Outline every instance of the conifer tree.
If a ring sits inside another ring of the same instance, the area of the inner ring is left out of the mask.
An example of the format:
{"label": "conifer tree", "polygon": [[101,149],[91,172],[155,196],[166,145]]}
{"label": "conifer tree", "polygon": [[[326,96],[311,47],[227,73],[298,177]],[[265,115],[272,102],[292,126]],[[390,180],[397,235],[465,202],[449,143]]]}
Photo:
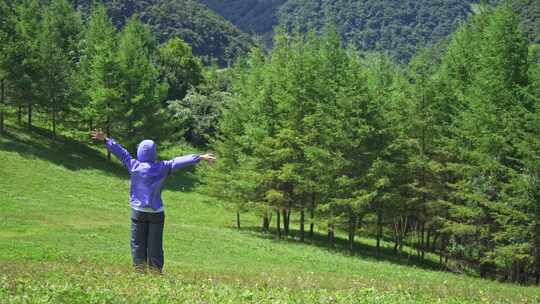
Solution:
{"label": "conifer tree", "polygon": [[43,102],[38,88],[41,76],[38,36],[40,32],[41,18],[41,7],[38,1],[34,0],[24,0],[15,4],[15,29],[12,47],[8,53],[8,80],[12,87],[11,94],[14,101],[19,105],[18,116],[18,121],[21,122],[21,109],[24,103],[27,105],[27,124],[28,128],[32,128],[32,122],[33,106]]}
{"label": "conifer tree", "polygon": [[74,80],[75,64],[79,61],[78,54],[78,42],[80,35],[82,24],[80,17],[66,0],[54,0],[45,8],[38,38],[39,66],[40,74],[38,90],[42,98],[45,98],[43,105],[47,108],[51,115],[53,139],[56,135],[56,129],[58,113],[68,109],[69,104],[74,97],[75,84]]}
{"label": "conifer tree", "polygon": [[0,21],[0,136],[4,133],[4,128],[5,113],[7,106],[6,96],[7,94],[7,81],[9,70],[9,55],[13,46],[15,13],[12,7],[4,0],[0,1],[0,15],[3,17]]}
{"label": "conifer tree", "polygon": [[[82,103],[78,106],[81,108],[83,117],[90,122],[89,128],[92,129],[98,125],[104,124],[106,133],[110,136],[114,136],[112,130],[113,121],[119,120],[121,89],[119,77],[120,77],[120,67],[116,57],[117,47],[117,35],[116,30],[107,14],[106,8],[102,5],[94,6],[81,44],[80,83],[83,94]],[[110,151],[107,156],[110,158]]]}
{"label": "conifer tree", "polygon": [[[406,180],[403,195],[405,207],[395,220],[395,235],[397,236],[394,251],[401,246],[406,233],[411,230],[408,226],[416,227],[419,240],[417,248],[420,253],[420,257],[423,261],[425,252],[429,248],[431,236],[441,227],[441,222],[438,216],[444,213],[446,203],[445,174],[447,157],[444,151],[443,133],[446,125],[450,122],[446,110],[444,97],[439,93],[445,89],[445,80],[441,79],[437,73],[438,65],[436,54],[426,49],[418,53],[409,66],[409,74],[412,84],[403,104],[404,111],[400,111],[401,123],[405,132],[400,135],[398,142],[400,147],[406,155],[406,161],[403,174]],[[407,224],[403,225],[403,216]]]}
{"label": "conifer tree", "polygon": [[250,209],[260,211],[263,218],[267,220],[263,224],[263,231],[269,231],[269,211],[266,207],[267,201],[264,188],[262,184],[261,165],[265,163],[255,155],[253,141],[259,140],[265,129],[264,125],[254,124],[253,120],[261,121],[262,117],[256,117],[256,109],[254,101],[262,86],[262,80],[265,61],[260,50],[254,49],[247,60],[236,65],[233,72],[233,98],[224,106],[223,115],[218,127],[218,136],[212,146],[221,161],[204,172],[205,188],[209,194],[222,200],[237,212],[237,226],[240,227],[240,214],[250,201]]}
{"label": "conifer tree", "polygon": [[466,28],[457,33],[468,37],[470,41],[475,43],[474,51],[464,49],[465,45],[459,46],[451,45],[449,53],[452,54],[453,48],[462,48],[462,52],[467,53],[471,64],[465,63],[461,66],[461,76],[468,75],[455,81],[459,84],[458,103],[462,104],[462,111],[456,115],[450,147],[457,159],[453,165],[453,171],[456,177],[453,187],[453,204],[450,209],[450,218],[445,228],[451,235],[451,240],[454,250],[453,255],[469,259],[482,261],[486,265],[493,264],[505,270],[505,278],[515,281],[520,280],[523,267],[522,255],[525,251],[523,229],[519,227],[519,219],[523,207],[515,199],[520,196],[520,173],[523,170],[520,153],[516,148],[520,141],[524,127],[522,118],[525,114],[525,107],[519,93],[521,87],[527,84],[527,47],[525,39],[519,31],[519,22],[511,10],[506,7],[488,10],[474,17]]}
{"label": "conifer tree", "polygon": [[202,70],[202,65],[200,60],[192,54],[192,50],[190,46],[179,38],[173,38],[169,40],[157,50],[157,61],[161,74],[162,79],[168,84],[167,97],[164,99],[168,101],[177,100],[182,100],[186,95],[190,88],[195,87],[201,83],[203,79]]}
{"label": "conifer tree", "polygon": [[159,78],[159,71],[153,59],[157,44],[149,28],[138,20],[138,16],[134,16],[128,22],[120,34],[116,56],[120,70],[119,77],[121,82],[120,89],[120,105],[115,110],[118,132],[127,139],[128,144],[133,145],[142,137],[153,138],[163,136],[166,119],[165,112],[161,105],[165,94],[166,86]]}

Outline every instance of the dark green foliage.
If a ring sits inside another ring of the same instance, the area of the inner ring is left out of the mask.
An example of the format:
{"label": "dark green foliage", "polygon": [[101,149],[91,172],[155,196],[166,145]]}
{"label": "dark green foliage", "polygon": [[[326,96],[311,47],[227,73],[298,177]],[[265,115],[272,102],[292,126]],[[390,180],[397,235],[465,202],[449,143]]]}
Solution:
{"label": "dark green foliage", "polygon": [[[234,60],[248,51],[252,44],[251,39],[231,24],[204,6],[192,0],[129,1],[105,0],[103,2],[107,7],[114,23],[118,28],[122,28],[130,17],[137,13],[143,22],[151,27],[159,42],[163,43],[172,38],[178,37],[191,45],[195,54],[201,57],[208,63],[214,59],[218,60],[220,64],[224,65]],[[88,10],[92,2],[88,0],[82,1],[71,1],[83,10]]]}
{"label": "dark green foliage", "polygon": [[216,135],[217,126],[221,118],[223,109],[230,95],[228,85],[227,72],[223,70],[217,70],[212,66],[206,73],[204,82],[195,87],[195,86],[190,87],[183,99],[169,100],[167,109],[172,117],[174,125],[177,130],[175,133],[181,133],[188,141],[198,145],[204,145],[208,143],[210,139]]}
{"label": "dark green foliage", "polygon": [[63,114],[68,108],[76,93],[75,78],[75,64],[79,61],[78,46],[82,26],[82,22],[79,15],[75,12],[70,3],[66,0],[54,0],[48,5],[43,14],[43,19],[38,38],[39,47],[40,79],[39,86],[36,91],[42,99],[41,102],[50,113],[51,117],[53,137],[56,135],[56,126],[58,114]]}
{"label": "dark green foliage", "polygon": [[201,61],[193,55],[189,45],[178,38],[173,38],[159,48],[157,56],[157,63],[161,72],[161,77],[168,85],[168,90],[166,100],[179,100],[183,99],[190,88],[198,85],[203,79]]}
{"label": "dark green foliage", "polygon": [[149,27],[140,22],[137,18],[133,17],[128,22],[119,36],[116,58],[119,68],[119,88],[120,96],[118,106],[112,105],[117,109],[115,122],[119,129],[120,134],[126,138],[130,144],[134,144],[144,138],[151,138],[158,139],[165,134],[165,113],[161,103],[166,92],[167,84],[160,81],[160,73],[152,59],[157,47],[157,42],[153,36]]}
{"label": "dark green foliage", "polygon": [[105,126],[107,132],[111,136],[117,135],[111,133],[111,126],[117,117],[119,112],[118,107],[120,100],[120,67],[116,56],[117,50],[117,34],[116,30],[107,14],[106,8],[101,5],[93,7],[81,44],[81,60],[79,68],[79,85],[82,95],[77,106],[80,110],[81,118],[88,123],[89,129],[99,126]]}
{"label": "dark green foliage", "polygon": [[414,55],[418,46],[427,45],[439,41],[451,33],[470,11],[470,1],[456,0],[448,1],[444,0],[436,1],[429,0],[417,1],[353,1],[349,0],[335,1],[314,1],[290,0],[282,7],[280,13],[281,21],[286,24],[297,24],[319,26],[327,21],[336,22],[339,26],[339,32],[344,39],[362,50],[384,50],[399,60],[407,60]]}
{"label": "dark green foliage", "polygon": [[510,4],[519,14],[521,18],[522,29],[529,41],[536,44],[540,43],[540,2],[535,0],[507,0]]}
{"label": "dark green foliage", "polygon": [[393,1],[351,0],[329,1],[286,0],[268,1],[255,1],[235,0],[222,1],[206,0],[198,0],[218,12],[223,16],[241,29],[247,32],[254,32],[264,37],[269,35],[278,22],[290,26],[298,25],[319,28],[327,22],[331,22],[337,25],[340,35],[347,43],[351,43],[362,50],[385,50],[399,60],[410,59],[415,53],[418,46],[427,45],[437,42],[451,33],[470,11],[470,4],[477,2],[469,0],[435,1]]}
{"label": "dark green foliage", "polygon": [[278,15],[279,7],[284,4],[287,0],[230,0],[226,1],[220,0],[197,0],[217,12],[244,32],[262,36],[263,40],[270,42],[272,38],[273,29],[278,23]]}
{"label": "dark green foliage", "polygon": [[28,122],[29,128],[32,124],[33,107],[38,107],[49,113],[52,124],[53,136],[56,132],[57,114],[63,115],[68,109],[76,90],[73,84],[75,67],[79,57],[78,46],[82,22],[79,16],[67,1],[60,0],[47,2],[47,6],[38,1],[25,1],[12,2],[9,10],[12,15],[8,15],[6,19],[12,26],[7,32],[10,43],[5,52],[5,71],[9,96],[13,103],[27,104]]}
{"label": "dark green foliage", "polygon": [[[383,1],[367,0],[341,0],[337,1],[289,0],[256,1],[236,0],[199,0],[237,26],[245,32],[253,32],[266,38],[271,35],[274,26],[278,25],[278,20],[287,25],[299,25],[319,28],[327,22],[335,23],[343,40],[365,51],[375,50],[387,52],[399,60],[408,60],[413,57],[419,47],[431,45],[447,37],[471,11],[471,6],[482,1],[475,0],[427,0],[417,1],[413,0],[401,1],[387,0]],[[522,17],[522,28],[530,41],[538,43],[540,32],[539,17],[539,2],[534,0],[496,0],[483,2],[494,4],[509,1]]]}
{"label": "dark green foliage", "polygon": [[277,236],[289,234],[290,211],[301,213],[299,239],[304,240],[304,210],[315,216],[310,220],[328,230],[328,245],[333,248],[336,231],[344,230],[348,232],[350,250],[354,251],[354,237],[360,230],[377,238],[377,256],[381,242],[388,237],[395,242],[394,252],[402,256],[404,243],[415,248],[419,262],[424,260],[426,251],[440,254],[441,266],[457,271],[474,268],[482,275],[522,283],[530,282],[540,260],[536,185],[536,104],[538,100],[536,51],[530,50],[516,14],[508,7],[493,8],[478,6],[468,21],[452,37],[446,50],[426,49],[416,55],[407,67],[400,68],[384,56],[371,54],[361,57],[343,47],[336,31],[326,29],[320,34],[281,31],[276,37],[272,51],[267,56],[258,50],[236,68],[231,101],[226,108],[220,126],[221,137],[214,145],[223,162],[208,174],[208,182],[238,190],[237,194],[219,196],[239,206],[261,211],[264,230],[268,229],[270,214],[275,211]]}
{"label": "dark green foliage", "polygon": [[32,106],[41,102],[37,87],[40,82],[39,51],[38,37],[40,30],[41,17],[40,12],[40,7],[38,1],[24,0],[14,5],[13,28],[12,44],[7,53],[7,77],[9,82],[12,87],[10,94],[14,103],[25,104],[28,106],[28,127],[32,124],[31,118]]}
{"label": "dark green foliage", "polygon": [[[460,112],[456,113],[453,131],[448,147],[456,159],[451,166],[456,178],[452,184],[453,192],[450,220],[445,226],[445,231],[450,233],[453,243],[461,248],[455,254],[471,259],[477,259],[487,264],[494,264],[506,270],[509,279],[522,282],[527,262],[521,257],[529,252],[526,226],[521,226],[528,202],[523,197],[523,156],[517,148],[524,135],[523,117],[528,112],[519,92],[527,83],[528,56],[526,40],[519,31],[519,22],[510,10],[502,8],[492,12],[486,11],[476,16],[456,34],[456,41],[450,44],[449,55],[455,50],[460,50],[461,58],[460,69],[466,77],[458,80],[460,90],[455,100],[463,106]],[[469,42],[467,46],[456,43],[462,38]],[[456,66],[456,57],[452,57],[452,65]],[[473,250],[469,245],[475,244]]]}
{"label": "dark green foliage", "polygon": [[13,7],[11,7],[7,1],[3,0],[0,3],[0,16],[2,16],[0,20],[0,134],[4,134],[4,124],[7,100],[6,99],[7,80],[9,68],[9,55],[13,46],[14,26],[14,14]]}

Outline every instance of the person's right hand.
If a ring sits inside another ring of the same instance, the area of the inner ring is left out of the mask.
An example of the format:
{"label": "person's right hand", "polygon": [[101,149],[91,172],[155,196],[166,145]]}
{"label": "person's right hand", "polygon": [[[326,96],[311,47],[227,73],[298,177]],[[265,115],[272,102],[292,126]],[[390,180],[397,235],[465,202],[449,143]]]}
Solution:
{"label": "person's right hand", "polygon": [[200,155],[200,159],[206,161],[210,164],[214,163],[215,160],[216,162],[216,157],[212,154],[211,153],[207,153],[207,154]]}
{"label": "person's right hand", "polygon": [[95,140],[98,140],[103,141],[106,137],[102,130],[100,129],[98,130],[94,130],[90,132],[91,138]]}

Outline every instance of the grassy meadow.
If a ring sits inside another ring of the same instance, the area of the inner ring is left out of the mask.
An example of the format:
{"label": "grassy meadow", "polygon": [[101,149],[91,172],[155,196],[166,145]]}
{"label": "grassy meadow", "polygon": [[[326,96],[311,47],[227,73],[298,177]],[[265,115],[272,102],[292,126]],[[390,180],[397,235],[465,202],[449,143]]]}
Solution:
{"label": "grassy meadow", "polygon": [[[273,235],[258,232],[260,220],[255,214],[242,214],[242,230],[236,230],[236,214],[197,190],[197,171],[182,172],[169,182],[163,196],[166,205],[165,244],[165,267],[163,275],[133,273],[130,265],[129,230],[128,175],[117,162],[107,162],[103,147],[89,145],[84,142],[62,139],[55,143],[49,140],[46,132],[39,129],[29,132],[8,124],[8,133],[0,138],[0,303],[213,303],[540,303],[540,288],[506,284],[424,268],[389,259],[377,260],[369,254],[373,240],[359,238],[359,253],[353,257],[341,250],[329,250],[320,244],[303,244],[294,239],[277,241]],[[189,152],[181,147],[164,151],[163,156]]]}

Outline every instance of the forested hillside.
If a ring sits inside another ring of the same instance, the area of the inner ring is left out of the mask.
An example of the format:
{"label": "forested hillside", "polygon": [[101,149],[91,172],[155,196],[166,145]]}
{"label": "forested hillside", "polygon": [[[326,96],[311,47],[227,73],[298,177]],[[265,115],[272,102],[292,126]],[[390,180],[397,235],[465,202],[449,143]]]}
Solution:
{"label": "forested hillside", "polygon": [[[150,25],[159,41],[163,42],[173,37],[180,37],[191,45],[195,54],[200,56],[208,62],[214,57],[222,64],[229,62],[248,51],[252,44],[251,39],[248,35],[239,30],[233,25],[211,10],[193,0],[163,0],[153,1],[149,0],[139,1],[129,0],[125,1],[115,0],[104,0],[103,2],[107,7],[115,25],[119,28],[125,24],[126,20],[134,14],[138,14],[143,22]],[[89,0],[71,0],[82,11],[88,11],[93,1]]]}
{"label": "forested hillside", "polygon": [[244,0],[198,0],[230,21],[240,29],[245,32],[250,33],[255,33],[263,35],[271,33],[274,27],[278,22],[278,10],[280,6],[284,4],[287,0],[252,0],[248,1]]}
{"label": "forested hillside", "polygon": [[[419,47],[429,45],[448,36],[471,11],[471,5],[479,0],[406,0],[402,1],[384,0],[339,0],[335,1],[317,0],[178,0],[135,1],[104,0],[115,25],[121,27],[129,16],[138,13],[144,22],[150,25],[161,42],[175,36],[180,37],[191,45],[195,53],[208,62],[213,58],[217,58],[222,66],[248,51],[252,43],[252,39],[248,34],[259,37],[268,45],[272,39],[274,27],[281,23],[290,27],[296,24],[320,27],[329,21],[335,23],[342,39],[362,50],[386,51],[397,60],[407,61],[414,55]],[[509,0],[522,17],[522,29],[531,42],[540,43],[540,1],[530,0]],[[87,11],[92,0],[71,0],[80,8]],[[506,0],[494,0],[487,2],[498,3]]]}
{"label": "forested hillside", "polygon": [[[341,38],[362,50],[386,51],[399,60],[408,60],[414,55],[418,47],[434,43],[449,35],[471,11],[471,4],[478,3],[478,0],[406,0],[402,1],[386,0],[338,0],[334,1],[318,0],[277,0],[267,1],[223,0],[198,0],[213,9],[244,31],[256,33],[265,37],[271,36],[272,28],[280,22],[290,26],[295,24],[320,26],[329,21],[337,25]],[[522,27],[530,41],[539,41],[539,23],[540,1],[532,0],[510,0],[522,17]],[[487,2],[499,3],[505,0],[495,0]]]}
{"label": "forested hillside", "polygon": [[536,0],[513,0],[513,6],[520,15],[522,20],[522,29],[531,43],[540,44],[540,1]]}
{"label": "forested hillside", "polygon": [[418,0],[396,1],[391,0],[361,1],[341,0],[333,1],[290,0],[281,8],[280,17],[282,23],[291,26],[295,24],[321,26],[328,21],[335,22],[342,37],[362,50],[371,50],[386,51],[399,60],[406,60],[415,55],[418,46],[426,45],[440,40],[452,32],[470,11],[470,0]]}

